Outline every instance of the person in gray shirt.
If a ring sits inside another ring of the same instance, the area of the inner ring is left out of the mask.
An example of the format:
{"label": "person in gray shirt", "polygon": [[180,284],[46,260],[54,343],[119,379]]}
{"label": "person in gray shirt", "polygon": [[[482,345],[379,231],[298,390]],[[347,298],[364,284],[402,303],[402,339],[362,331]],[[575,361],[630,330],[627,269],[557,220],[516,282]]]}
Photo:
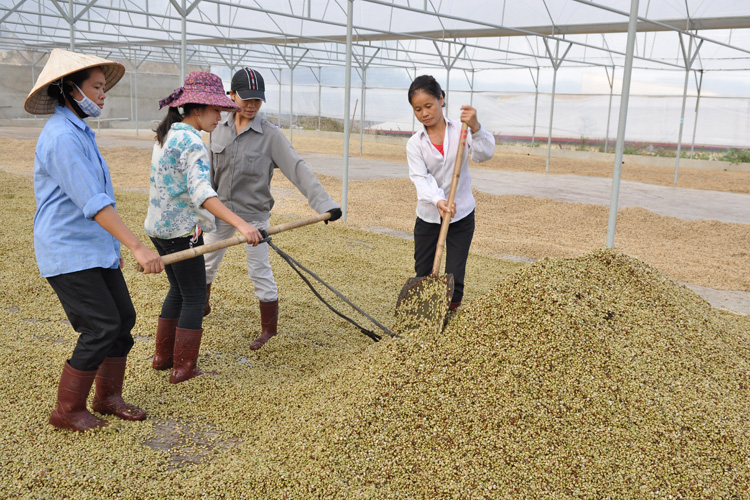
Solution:
{"label": "person in gray shirt", "polygon": [[[238,113],[224,113],[220,122],[211,134],[210,145],[211,166],[210,171],[211,183],[219,198],[230,210],[260,230],[270,227],[269,218],[274,202],[270,187],[275,167],[279,169],[307,199],[310,207],[319,213],[331,212],[330,222],[341,218],[341,206],[331,198],[305,162],[293,148],[279,128],[257,114],[265,100],[264,78],[254,69],[244,68],[233,74],[229,95],[241,109]],[[262,244],[257,246],[246,245],[246,257],[249,276],[254,286],[254,292],[259,300],[261,320],[261,335],[252,342],[250,349],[258,350],[277,332],[278,304],[277,288],[269,261],[268,245]],[[225,250],[220,250],[206,255],[205,261],[207,292],[204,315],[210,314],[210,290]],[[217,229],[205,235],[205,244],[231,237],[236,229],[232,226],[217,220]]]}

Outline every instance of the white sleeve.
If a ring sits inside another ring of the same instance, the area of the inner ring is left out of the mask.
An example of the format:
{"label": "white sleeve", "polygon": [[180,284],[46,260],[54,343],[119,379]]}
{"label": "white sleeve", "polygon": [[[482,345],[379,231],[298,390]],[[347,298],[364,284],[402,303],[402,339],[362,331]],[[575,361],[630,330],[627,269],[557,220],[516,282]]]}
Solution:
{"label": "white sleeve", "polygon": [[480,130],[475,134],[469,133],[467,140],[467,145],[470,149],[472,160],[477,163],[487,161],[493,157],[495,148],[495,138],[488,130],[480,126]]}
{"label": "white sleeve", "polygon": [[418,200],[428,202],[436,206],[439,201],[447,198],[442,189],[438,186],[437,182],[433,176],[428,170],[417,141],[409,141],[407,144],[407,157],[409,169],[409,176],[416,188]]}

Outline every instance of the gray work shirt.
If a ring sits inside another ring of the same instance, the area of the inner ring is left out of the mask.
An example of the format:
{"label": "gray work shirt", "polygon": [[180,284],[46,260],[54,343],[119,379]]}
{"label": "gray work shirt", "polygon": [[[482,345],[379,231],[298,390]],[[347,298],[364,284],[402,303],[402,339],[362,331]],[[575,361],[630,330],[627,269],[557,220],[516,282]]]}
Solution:
{"label": "gray work shirt", "polygon": [[234,120],[234,113],[222,113],[222,119],[211,135],[210,141],[211,163],[210,171],[211,183],[219,198],[230,210],[246,221],[268,220],[274,202],[270,187],[275,166],[279,168],[307,199],[310,207],[319,214],[340,207],[328,194],[302,158],[293,148],[280,129],[266,119],[256,115],[241,132],[237,135]]}

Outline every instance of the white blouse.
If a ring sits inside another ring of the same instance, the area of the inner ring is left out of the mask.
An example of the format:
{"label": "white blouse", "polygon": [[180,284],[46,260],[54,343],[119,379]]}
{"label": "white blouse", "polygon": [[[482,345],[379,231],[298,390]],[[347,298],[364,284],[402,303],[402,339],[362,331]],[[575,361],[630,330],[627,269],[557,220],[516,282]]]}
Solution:
{"label": "white blouse", "polygon": [[[453,173],[460,136],[461,121],[446,118],[446,128],[443,142],[444,156],[433,145],[425,128],[418,131],[407,142],[407,156],[409,168],[409,176],[416,188],[418,201],[416,211],[418,217],[429,223],[441,223],[437,203],[441,200],[447,200]],[[482,126],[476,134],[472,134],[470,129],[467,137],[458,185],[455,196],[456,210],[452,223],[461,220],[474,210],[475,202],[471,189],[471,182],[468,165],[469,154],[474,162],[483,162],[493,157],[495,146],[495,140],[493,135]]]}

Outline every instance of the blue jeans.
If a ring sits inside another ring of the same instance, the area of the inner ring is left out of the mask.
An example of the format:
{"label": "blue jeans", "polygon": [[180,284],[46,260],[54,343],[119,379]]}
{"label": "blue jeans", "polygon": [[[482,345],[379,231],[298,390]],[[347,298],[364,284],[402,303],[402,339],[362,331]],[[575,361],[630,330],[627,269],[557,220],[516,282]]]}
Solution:
{"label": "blue jeans", "polygon": [[[203,255],[165,266],[165,272],[169,280],[170,288],[163,302],[161,313],[161,317],[165,319],[179,318],[178,327],[197,330],[202,328],[203,313],[206,296],[206,279],[204,258]],[[163,256],[194,247],[203,245],[203,235],[201,234],[197,240],[193,240],[191,236],[168,239],[151,238],[158,253]]]}

